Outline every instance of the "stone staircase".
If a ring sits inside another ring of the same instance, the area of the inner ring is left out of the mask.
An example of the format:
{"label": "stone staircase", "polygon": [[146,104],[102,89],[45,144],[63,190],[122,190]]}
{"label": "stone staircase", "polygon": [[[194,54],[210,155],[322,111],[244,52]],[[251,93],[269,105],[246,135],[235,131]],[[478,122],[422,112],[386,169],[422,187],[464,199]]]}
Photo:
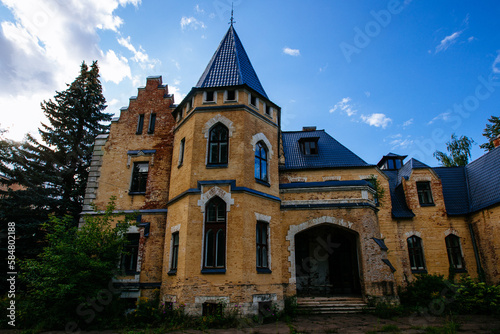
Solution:
{"label": "stone staircase", "polygon": [[297,305],[299,313],[314,314],[338,314],[361,313],[367,306],[362,297],[358,296],[340,296],[336,297],[297,297]]}

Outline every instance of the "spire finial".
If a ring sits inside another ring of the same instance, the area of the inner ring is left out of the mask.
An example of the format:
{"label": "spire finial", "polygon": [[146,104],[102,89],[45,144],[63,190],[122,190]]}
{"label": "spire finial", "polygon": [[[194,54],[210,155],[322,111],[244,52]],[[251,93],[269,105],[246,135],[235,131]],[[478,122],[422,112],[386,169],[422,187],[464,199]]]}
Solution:
{"label": "spire finial", "polygon": [[234,4],[232,1],[232,6],[231,15],[230,24],[232,27],[234,22],[235,24],[233,13],[234,15]]}

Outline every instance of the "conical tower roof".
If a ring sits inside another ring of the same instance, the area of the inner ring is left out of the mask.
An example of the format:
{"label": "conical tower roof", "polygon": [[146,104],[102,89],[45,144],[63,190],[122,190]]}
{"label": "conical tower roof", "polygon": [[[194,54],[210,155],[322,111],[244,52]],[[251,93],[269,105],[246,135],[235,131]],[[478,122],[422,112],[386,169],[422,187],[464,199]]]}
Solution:
{"label": "conical tower roof", "polygon": [[267,98],[268,98],[261,84],[246,52],[232,24],[229,29],[198,82],[196,88],[213,87],[220,87],[240,85],[245,84]]}

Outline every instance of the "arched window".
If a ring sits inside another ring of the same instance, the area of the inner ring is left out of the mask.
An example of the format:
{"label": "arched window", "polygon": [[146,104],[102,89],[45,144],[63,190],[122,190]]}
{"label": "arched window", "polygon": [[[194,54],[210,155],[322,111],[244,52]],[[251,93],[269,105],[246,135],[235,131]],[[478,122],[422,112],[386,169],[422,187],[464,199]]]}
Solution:
{"label": "arched window", "polygon": [[226,204],[220,197],[215,197],[207,203],[206,210],[205,226],[204,255],[204,269],[219,269],[225,267],[226,239]]}
{"label": "arched window", "polygon": [[450,234],[445,239],[447,250],[449,260],[450,268],[453,268],[455,270],[464,270],[465,268],[461,250],[460,242],[460,238],[456,235]]}
{"label": "arched window", "polygon": [[255,178],[261,181],[268,182],[268,155],[267,148],[262,141],[256,144],[255,151]]}
{"label": "arched window", "polygon": [[411,269],[413,271],[426,271],[425,265],[424,256],[422,245],[422,239],[416,236],[410,236],[407,240],[409,256]]}
{"label": "arched window", "polygon": [[223,164],[228,164],[228,130],[225,126],[220,123],[218,123],[210,130],[209,135],[209,143],[208,164],[214,164],[212,165]]}

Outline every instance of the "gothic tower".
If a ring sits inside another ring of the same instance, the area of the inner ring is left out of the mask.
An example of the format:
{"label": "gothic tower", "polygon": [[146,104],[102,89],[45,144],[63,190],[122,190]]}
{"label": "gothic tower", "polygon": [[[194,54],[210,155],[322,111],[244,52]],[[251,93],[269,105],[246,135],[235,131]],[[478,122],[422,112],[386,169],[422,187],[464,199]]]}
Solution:
{"label": "gothic tower", "polygon": [[278,301],[282,303],[283,295],[281,257],[281,236],[279,230],[280,209],[278,168],[280,107],[269,99],[256,74],[245,50],[232,24],[228,30],[197,84],[172,113],[175,119],[173,151],[166,231],[162,286],[162,298],[168,302],[184,303],[191,313],[198,314],[215,302],[224,302],[243,306],[245,313],[256,313],[259,302]]}

